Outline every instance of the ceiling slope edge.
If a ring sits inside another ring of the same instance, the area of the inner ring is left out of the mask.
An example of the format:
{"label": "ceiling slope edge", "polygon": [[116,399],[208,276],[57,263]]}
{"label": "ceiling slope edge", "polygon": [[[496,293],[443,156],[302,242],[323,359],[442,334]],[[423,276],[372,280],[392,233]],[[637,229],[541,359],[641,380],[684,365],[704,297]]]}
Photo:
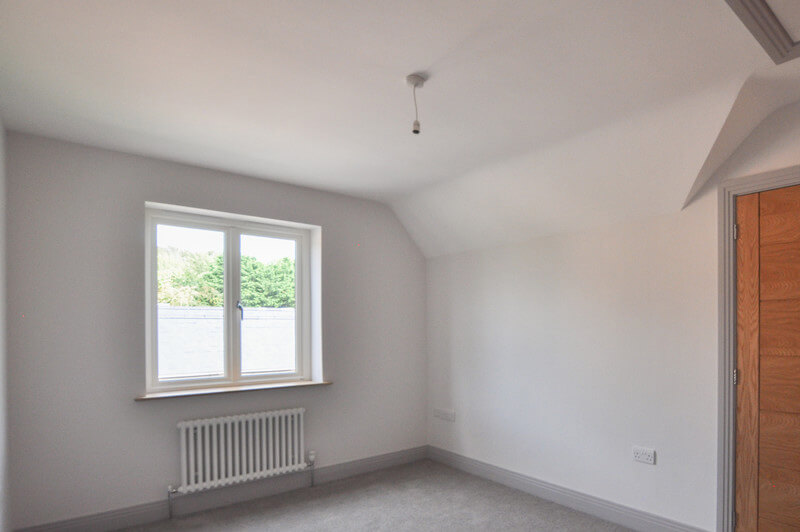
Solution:
{"label": "ceiling slope edge", "polygon": [[800,99],[800,60],[768,69],[762,72],[751,75],[743,84],[731,109],[703,165],[697,175],[684,201],[682,208],[686,208],[698,197],[715,174],[759,125],[777,110]]}
{"label": "ceiling slope edge", "polygon": [[767,172],[781,170],[795,166],[800,162],[800,103],[799,99],[776,110],[763,120],[756,127],[711,177],[704,188],[708,189],[728,180],[742,179]]}

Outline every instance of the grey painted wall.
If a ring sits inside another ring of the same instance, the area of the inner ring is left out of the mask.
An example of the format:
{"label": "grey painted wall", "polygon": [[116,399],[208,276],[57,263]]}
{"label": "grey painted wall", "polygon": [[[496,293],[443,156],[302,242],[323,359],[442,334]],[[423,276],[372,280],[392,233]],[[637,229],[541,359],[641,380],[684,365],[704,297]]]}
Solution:
{"label": "grey painted wall", "polygon": [[[388,207],[374,202],[11,132],[8,136],[8,257],[9,344],[10,444],[11,517],[14,527],[34,525],[164,499],[167,484],[178,482],[177,420],[295,406],[307,407],[307,446],[317,450],[320,467],[427,444],[425,421],[426,389],[425,314],[426,267],[422,256]],[[334,385],[309,389],[280,390],[138,402],[132,399],[144,390],[145,369],[144,302],[144,201],[162,202],[322,225],[323,336],[325,375]]]}

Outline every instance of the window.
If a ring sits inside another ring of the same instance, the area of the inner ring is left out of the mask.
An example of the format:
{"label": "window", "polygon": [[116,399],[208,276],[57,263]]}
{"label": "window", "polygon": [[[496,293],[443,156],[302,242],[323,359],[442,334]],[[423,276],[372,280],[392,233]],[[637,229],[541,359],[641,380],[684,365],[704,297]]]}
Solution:
{"label": "window", "polygon": [[318,293],[318,255],[320,227],[160,204],[147,203],[147,334],[148,338],[147,393],[214,389],[218,391],[251,386],[321,381],[321,358],[318,339],[319,324]]}

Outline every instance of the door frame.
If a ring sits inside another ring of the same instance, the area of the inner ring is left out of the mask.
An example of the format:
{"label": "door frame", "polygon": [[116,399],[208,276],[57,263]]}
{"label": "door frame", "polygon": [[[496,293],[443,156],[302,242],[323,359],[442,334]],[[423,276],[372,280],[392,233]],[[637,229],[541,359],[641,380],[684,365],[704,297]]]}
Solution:
{"label": "door frame", "polygon": [[736,388],[733,383],[733,372],[736,366],[736,244],[733,238],[736,219],[735,201],[737,196],[761,192],[800,184],[800,165],[778,170],[725,180],[720,183],[718,195],[719,281],[719,326],[718,419],[717,532],[734,532],[735,492],[736,395]]}

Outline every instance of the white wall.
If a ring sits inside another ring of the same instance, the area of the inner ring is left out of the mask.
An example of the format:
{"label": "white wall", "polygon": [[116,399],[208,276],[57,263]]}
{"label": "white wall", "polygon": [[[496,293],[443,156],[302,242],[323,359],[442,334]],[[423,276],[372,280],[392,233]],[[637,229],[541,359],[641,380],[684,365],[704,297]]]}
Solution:
{"label": "white wall", "polygon": [[[10,446],[11,517],[14,527],[29,526],[164,499],[167,485],[179,481],[177,420],[301,405],[308,409],[307,446],[318,451],[320,467],[426,444],[425,261],[389,208],[378,203],[11,132],[8,137],[8,257],[9,338]],[[323,226],[323,339],[326,377],[334,382],[332,386],[136,402],[145,382],[144,289],[144,202],[149,200],[317,224]]]}
{"label": "white wall", "polygon": [[[429,260],[428,273],[429,406],[455,409],[455,424],[429,417],[429,444],[578,491],[706,529],[715,527],[717,412],[717,195],[707,193],[684,211],[615,226]],[[657,466],[632,462],[631,446],[637,444],[657,448]]]}

